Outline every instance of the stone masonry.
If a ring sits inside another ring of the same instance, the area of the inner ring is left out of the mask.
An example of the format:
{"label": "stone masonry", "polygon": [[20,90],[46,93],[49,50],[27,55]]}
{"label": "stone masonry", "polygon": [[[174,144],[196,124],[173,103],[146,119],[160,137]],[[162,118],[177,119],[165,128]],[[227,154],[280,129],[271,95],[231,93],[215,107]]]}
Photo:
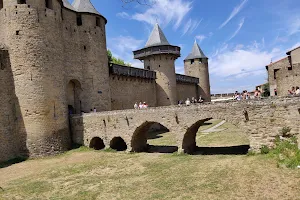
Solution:
{"label": "stone masonry", "polygon": [[277,95],[280,96],[287,96],[288,94],[288,90],[291,90],[293,86],[294,87],[300,87],[300,47],[298,47],[288,52],[287,53],[288,56],[282,59],[270,64],[266,66],[266,68],[268,72],[268,81],[270,86],[270,90],[271,96],[275,96],[275,88],[277,91]]}
{"label": "stone masonry", "polygon": [[279,135],[283,127],[291,127],[291,134],[297,136],[299,142],[300,104],[300,98],[284,98],[280,99],[271,99],[260,101],[230,102],[226,103],[205,104],[187,107],[179,107],[175,106],[167,107],[155,108],[147,110],[133,110],[113,111],[100,113],[86,114],[82,116],[75,116],[71,119],[73,139],[76,143],[89,146],[93,138],[100,138],[108,149],[113,139],[121,137],[126,143],[128,147],[128,151],[138,152],[146,150],[147,145],[147,138],[146,133],[154,123],[158,123],[175,133],[179,150],[188,153],[193,153],[196,147],[196,134],[200,126],[206,121],[210,119],[221,119],[231,123],[239,127],[241,134],[245,134],[249,138],[250,144],[250,150],[257,151],[264,145],[271,147],[273,146],[275,137]]}

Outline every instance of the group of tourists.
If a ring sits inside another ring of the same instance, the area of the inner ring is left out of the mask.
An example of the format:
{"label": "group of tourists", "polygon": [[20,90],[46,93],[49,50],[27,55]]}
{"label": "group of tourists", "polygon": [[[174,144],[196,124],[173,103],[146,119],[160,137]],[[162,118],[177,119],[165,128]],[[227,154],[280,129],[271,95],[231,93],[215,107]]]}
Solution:
{"label": "group of tourists", "polygon": [[188,97],[184,103],[183,100],[178,101],[178,105],[181,106],[185,104],[187,106],[189,106],[193,104],[203,103],[204,101],[204,99],[200,96],[198,100],[196,98],[192,97],[191,101]]}
{"label": "group of tourists", "polygon": [[291,90],[288,90],[288,95],[293,96],[300,96],[300,90],[298,86],[294,87],[293,86]]}
{"label": "group of tourists", "polygon": [[137,109],[135,110],[140,109],[147,109],[149,107],[147,103],[145,102],[142,103],[141,101],[138,105],[137,101],[134,105],[134,109]]}
{"label": "group of tourists", "polygon": [[235,92],[233,97],[235,101],[236,100],[239,101],[243,100],[247,100],[252,98],[256,99],[260,99],[261,97],[261,91],[258,89],[256,89],[254,93],[254,96],[251,97],[251,94],[246,90],[245,90],[241,93],[240,93],[237,91]]}

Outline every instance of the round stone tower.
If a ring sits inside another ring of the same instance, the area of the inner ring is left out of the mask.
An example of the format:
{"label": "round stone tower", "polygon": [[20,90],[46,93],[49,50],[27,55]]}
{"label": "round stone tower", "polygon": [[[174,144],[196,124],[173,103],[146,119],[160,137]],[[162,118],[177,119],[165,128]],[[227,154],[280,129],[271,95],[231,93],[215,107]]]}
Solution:
{"label": "round stone tower", "polygon": [[210,87],[209,72],[208,63],[208,59],[203,52],[195,40],[192,51],[185,59],[184,62],[185,73],[186,75],[195,77],[199,78],[198,90],[198,96],[200,96],[200,94],[205,101],[206,102],[210,102],[211,100]]}
{"label": "round stone tower", "polygon": [[[70,149],[71,137],[69,126],[69,114],[86,112],[95,107],[97,111],[110,110],[109,72],[106,45],[105,25],[107,21],[93,6],[89,0],[75,0],[72,7],[67,0],[0,0],[0,47],[5,46],[5,52],[0,55],[1,66],[5,66],[5,73],[10,74],[11,84],[7,86],[11,94],[7,95],[2,89],[0,94],[6,94],[5,99],[11,98],[9,102],[12,106],[6,110],[0,104],[0,111],[8,113],[6,118],[16,136],[14,137],[16,146],[23,146],[14,154],[23,155],[38,156],[55,154]],[[74,106],[74,112],[70,112],[69,105]],[[4,133],[0,125],[0,137]]]}
{"label": "round stone tower", "polygon": [[180,55],[180,47],[176,46],[170,45],[161,29],[158,24],[155,24],[154,28],[144,48],[133,52],[134,54],[134,58],[139,60],[144,61],[144,69],[155,71],[157,76],[156,83],[157,106],[166,106],[173,105],[177,104],[177,95],[176,80],[175,65],[175,61]]}

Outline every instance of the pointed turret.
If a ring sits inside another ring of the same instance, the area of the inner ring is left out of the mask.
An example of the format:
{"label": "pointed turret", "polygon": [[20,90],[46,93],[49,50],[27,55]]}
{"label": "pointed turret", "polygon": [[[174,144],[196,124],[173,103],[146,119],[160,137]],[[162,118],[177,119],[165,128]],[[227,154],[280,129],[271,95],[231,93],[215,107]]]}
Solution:
{"label": "pointed turret", "polygon": [[90,1],[91,0],[74,0],[73,4],[72,5],[76,10],[77,11],[79,12],[90,13],[101,15],[95,8]]}
{"label": "pointed turret", "polygon": [[203,52],[195,40],[192,50],[192,52],[185,58],[184,63],[185,73],[186,75],[195,77],[199,78],[198,91],[198,95],[202,97],[206,102],[210,102],[211,101],[210,90],[209,67],[208,69],[208,59]]}
{"label": "pointed turret", "polygon": [[144,68],[156,72],[156,82],[157,86],[156,92],[157,106],[162,106],[177,105],[177,93],[176,82],[175,65],[175,61],[180,55],[180,47],[176,46],[170,45],[167,39],[158,24],[155,24],[152,32],[144,48],[133,52],[134,54],[134,58],[140,60],[144,62]]}
{"label": "pointed turret", "polygon": [[70,9],[70,10],[74,10],[75,12],[75,8],[70,4],[68,0],[62,0],[63,4],[64,7]]}
{"label": "pointed turret", "polygon": [[201,49],[199,45],[198,45],[196,40],[195,40],[192,50],[192,51],[185,59],[185,60],[198,59],[206,58],[207,60],[207,58]]}
{"label": "pointed turret", "polygon": [[166,45],[170,45],[165,36],[163,32],[157,23],[156,23],[148,40],[145,46],[146,47],[157,46]]}

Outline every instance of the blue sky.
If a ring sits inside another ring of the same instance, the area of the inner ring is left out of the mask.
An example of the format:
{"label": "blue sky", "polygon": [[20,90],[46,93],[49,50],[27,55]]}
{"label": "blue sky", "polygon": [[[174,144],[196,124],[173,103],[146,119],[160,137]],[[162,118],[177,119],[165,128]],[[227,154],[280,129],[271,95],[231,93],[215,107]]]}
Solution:
{"label": "blue sky", "polygon": [[267,76],[265,67],[271,60],[275,61],[285,56],[287,50],[300,45],[300,0],[145,0],[151,3],[147,6],[135,3],[123,4],[121,0],[91,0],[96,9],[107,18],[107,44],[115,56],[121,58],[130,63],[135,67],[144,67],[141,62],[133,59],[132,51],[144,47],[155,22],[159,23],[170,43],[182,47],[181,53],[182,57],[176,61],[176,73],[183,73],[183,60],[191,50],[195,38],[204,52],[209,58],[209,64],[211,88],[212,93],[222,93],[245,90],[252,91],[255,86],[267,82]]}

